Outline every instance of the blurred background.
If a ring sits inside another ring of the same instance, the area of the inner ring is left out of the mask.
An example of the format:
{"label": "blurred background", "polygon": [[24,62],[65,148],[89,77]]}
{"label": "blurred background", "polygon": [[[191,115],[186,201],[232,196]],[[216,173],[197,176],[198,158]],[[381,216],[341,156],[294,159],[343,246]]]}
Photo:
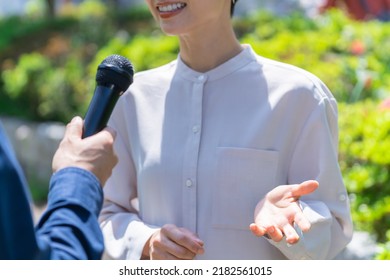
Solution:
{"label": "blurred background", "polygon": [[[354,239],[342,258],[371,259],[390,259],[390,30],[390,0],[239,0],[233,20],[237,34],[242,43],[250,43],[260,55],[299,66],[315,74],[325,82],[339,102],[340,145],[339,150],[340,165],[351,200],[351,206],[356,232]],[[51,159],[64,133],[64,125],[75,115],[84,116],[94,91],[96,68],[106,56],[116,53],[128,57],[138,72],[167,63],[177,57],[178,43],[175,38],[162,35],[142,0],[0,0],[0,118],[10,137],[29,182],[38,218],[45,206],[48,184],[51,173]]]}

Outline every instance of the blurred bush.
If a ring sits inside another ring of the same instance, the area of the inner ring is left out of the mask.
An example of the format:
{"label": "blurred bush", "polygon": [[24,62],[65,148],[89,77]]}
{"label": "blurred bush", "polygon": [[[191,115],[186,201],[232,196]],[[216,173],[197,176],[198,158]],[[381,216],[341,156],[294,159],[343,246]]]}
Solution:
{"label": "blurred bush", "polygon": [[354,102],[368,98],[381,99],[390,93],[390,57],[388,53],[390,46],[390,23],[385,23],[374,21],[361,23],[351,20],[339,11],[332,11],[316,20],[309,20],[298,13],[286,18],[279,18],[265,13],[261,13],[253,17],[237,22],[239,33],[242,37],[242,42],[251,44],[258,53],[266,57],[286,62],[306,69],[320,77],[328,86],[334,94],[339,102]]}
{"label": "blurred bush", "polygon": [[[138,7],[127,10],[115,12],[99,1],[93,0],[88,0],[77,6],[69,5],[64,7],[55,18],[44,18],[35,16],[0,18],[0,65],[1,69],[0,82],[0,112],[5,115],[22,117],[34,121],[54,121],[67,122],[75,115],[84,115],[94,90],[96,70],[97,66],[103,59],[97,62],[98,52],[106,49],[110,55],[113,51],[114,41],[130,43],[134,34],[148,33],[155,28],[153,20],[148,10],[144,7]],[[159,50],[155,49],[154,58],[158,55]],[[138,56],[140,62],[143,53]],[[162,45],[157,43],[157,47]]]}
{"label": "blurred bush", "polygon": [[19,108],[19,112],[22,116],[30,119],[43,120],[68,120],[70,116],[74,115],[76,111],[84,109],[82,105],[86,104],[88,84],[82,80],[83,70],[83,66],[77,58],[70,56],[62,67],[56,67],[48,57],[38,53],[21,54],[16,66],[11,69],[4,70],[2,74],[4,85],[4,89],[7,93],[10,100],[15,102],[14,107]]}
{"label": "blurred bush", "polygon": [[356,229],[369,232],[374,235],[377,241],[382,244],[384,249],[386,249],[382,256],[387,255],[390,259],[390,163],[390,105],[379,105],[371,100],[366,101],[350,104],[343,103],[339,104],[340,121],[340,164],[342,171],[344,180],[350,194],[353,219]]}

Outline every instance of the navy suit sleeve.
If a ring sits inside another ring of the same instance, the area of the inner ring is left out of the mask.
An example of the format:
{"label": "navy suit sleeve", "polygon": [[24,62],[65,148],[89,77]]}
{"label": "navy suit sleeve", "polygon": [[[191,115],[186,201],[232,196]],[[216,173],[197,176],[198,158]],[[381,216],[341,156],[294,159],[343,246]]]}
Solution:
{"label": "navy suit sleeve", "polygon": [[63,169],[51,177],[47,208],[35,229],[30,207],[30,201],[26,180],[3,130],[0,125],[0,259],[100,259],[103,251],[103,239],[97,219],[102,206],[103,194],[100,184],[96,177],[91,173],[82,169],[72,167]]}
{"label": "navy suit sleeve", "polygon": [[58,259],[100,259],[103,251],[103,239],[97,219],[102,206],[103,194],[102,189],[96,177],[91,173],[82,169],[69,167],[61,170],[52,176],[50,184],[50,188],[47,208],[37,226],[37,236],[39,239],[39,245],[42,249],[50,247],[50,255],[43,258]]}
{"label": "navy suit sleeve", "polygon": [[32,259],[37,257],[36,254],[39,254],[38,246],[36,241],[32,215],[31,216],[30,199],[25,178],[11,146],[0,124],[0,259]]}

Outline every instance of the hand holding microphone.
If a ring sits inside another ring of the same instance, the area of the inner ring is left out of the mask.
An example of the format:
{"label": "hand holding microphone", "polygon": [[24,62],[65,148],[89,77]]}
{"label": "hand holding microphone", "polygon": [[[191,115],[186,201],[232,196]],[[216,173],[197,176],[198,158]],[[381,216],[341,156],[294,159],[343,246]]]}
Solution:
{"label": "hand holding microphone", "polygon": [[89,171],[95,174],[103,186],[111,174],[113,168],[118,161],[113,148],[115,136],[115,131],[105,127],[119,97],[130,85],[133,81],[133,68],[130,62],[124,57],[117,55],[112,55],[105,59],[98,67],[96,78],[96,88],[83,123],[81,117],[76,117],[67,125],[65,135],[60,144],[53,158],[52,168],[54,172],[67,167],[78,167]]}

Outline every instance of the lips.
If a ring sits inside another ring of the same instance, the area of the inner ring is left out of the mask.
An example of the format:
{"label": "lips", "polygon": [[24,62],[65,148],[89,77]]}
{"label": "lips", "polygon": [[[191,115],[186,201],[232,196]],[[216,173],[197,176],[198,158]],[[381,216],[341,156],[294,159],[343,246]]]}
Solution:
{"label": "lips", "polygon": [[162,3],[156,6],[159,13],[162,18],[168,18],[173,16],[181,12],[187,5],[187,4],[180,2],[176,2],[178,3]]}

